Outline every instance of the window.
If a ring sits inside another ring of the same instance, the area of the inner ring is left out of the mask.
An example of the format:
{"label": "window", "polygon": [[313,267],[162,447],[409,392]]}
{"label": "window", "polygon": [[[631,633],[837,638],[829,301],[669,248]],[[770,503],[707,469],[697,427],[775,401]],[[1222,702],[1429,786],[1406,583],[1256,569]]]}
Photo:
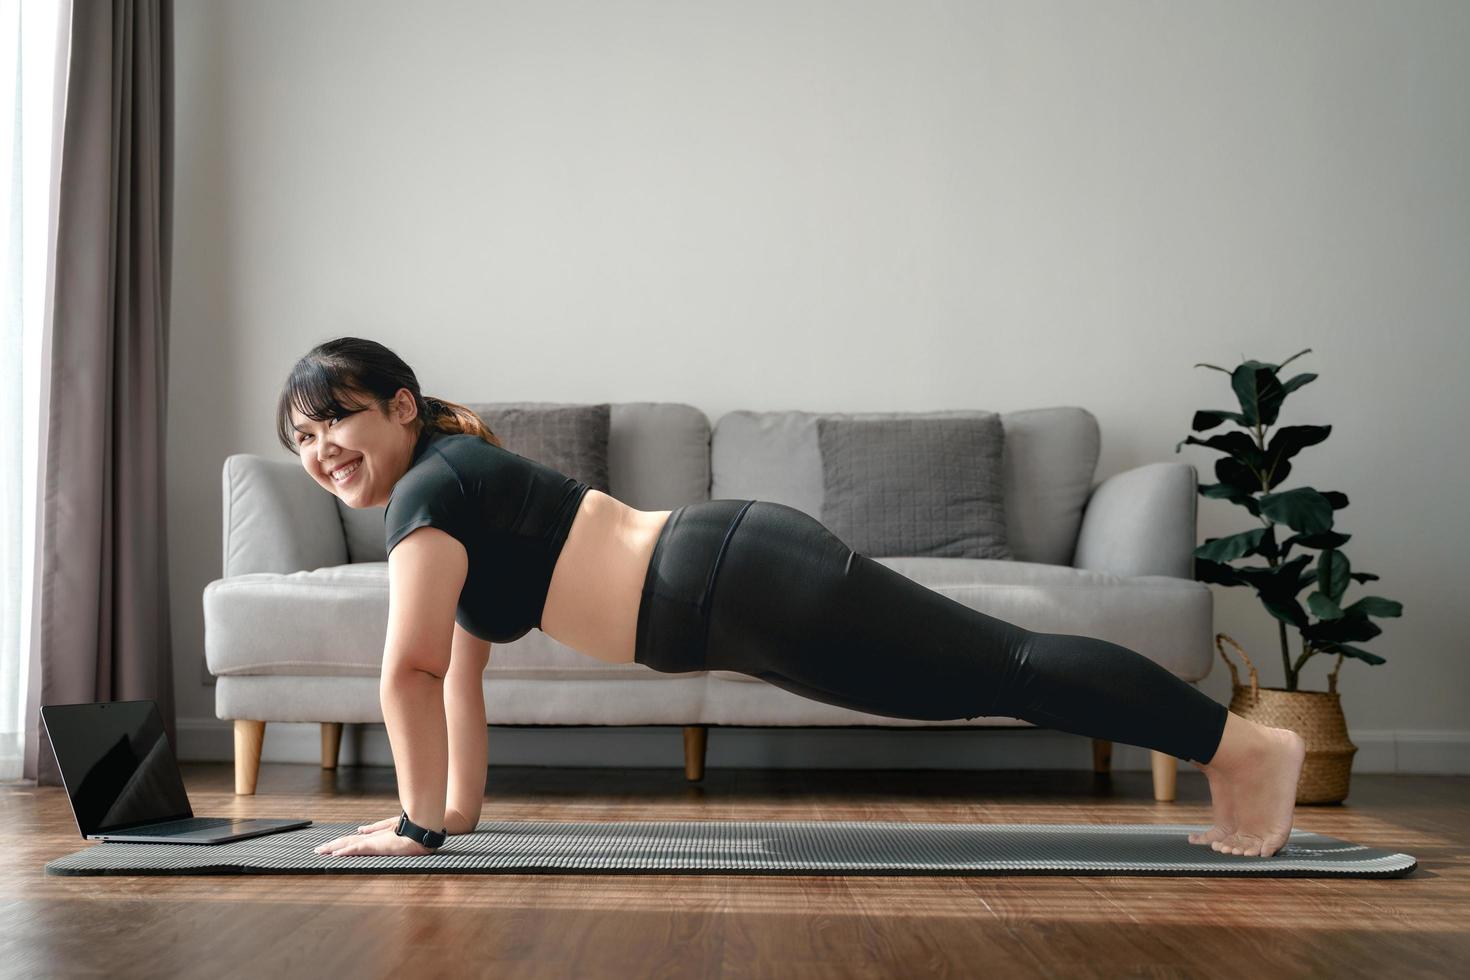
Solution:
{"label": "window", "polygon": [[64,107],[65,64],[71,0],[0,0],[0,307],[0,448],[0,780],[21,777],[26,723],[25,713],[35,541],[35,495],[37,478],[42,338],[44,334],[53,185],[53,154],[58,151],[60,116]]}

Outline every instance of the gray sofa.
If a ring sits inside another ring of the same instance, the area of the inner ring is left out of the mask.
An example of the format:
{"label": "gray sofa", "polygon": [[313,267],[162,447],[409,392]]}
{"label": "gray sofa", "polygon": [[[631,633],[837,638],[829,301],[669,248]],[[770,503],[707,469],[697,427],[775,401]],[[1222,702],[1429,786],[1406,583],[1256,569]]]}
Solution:
{"label": "gray sofa", "polygon": [[[967,605],[1034,630],[1094,635],[1136,649],[1187,681],[1198,681],[1211,669],[1212,593],[1191,577],[1197,498],[1196,469],[1185,461],[1149,463],[1092,483],[1101,440],[1097,420],[1083,408],[1057,407],[1003,413],[1005,531],[1015,560],[881,557],[880,562]],[[314,483],[295,460],[236,454],[223,467],[223,574],[203,591],[206,661],[216,680],[216,716],[235,721],[236,792],[253,794],[266,722],[321,722],[324,767],[335,768],[343,723],[382,723],[378,679],[387,621],[387,574],[382,509],[352,510]],[[637,664],[616,665],[586,657],[534,629],[516,642],[494,646],[483,686],[491,724],[681,726],[688,778],[702,779],[707,728],[720,725],[933,727],[933,723],[880,717],[812,701],[738,673],[719,671],[664,675]],[[608,474],[611,495],[640,510],[659,510],[706,499],[751,498],[781,502],[820,517],[823,487],[815,413],[733,411],[712,427],[700,409],[675,403],[612,404]],[[1173,800],[1176,760],[1154,752],[1155,798]],[[945,723],[943,727],[1024,726],[1014,718],[980,718]],[[1111,745],[1094,740],[1093,768],[1108,771]],[[825,413],[863,419],[908,413]]]}

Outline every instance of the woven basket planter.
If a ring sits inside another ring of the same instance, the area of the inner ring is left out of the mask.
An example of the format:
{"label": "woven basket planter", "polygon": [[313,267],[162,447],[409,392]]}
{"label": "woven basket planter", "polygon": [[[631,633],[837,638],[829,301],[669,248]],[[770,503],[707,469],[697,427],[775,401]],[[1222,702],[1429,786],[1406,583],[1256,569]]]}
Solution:
{"label": "woven basket planter", "polygon": [[[1350,740],[1336,685],[1336,672],[1329,675],[1327,692],[1295,691],[1260,686],[1256,669],[1240,645],[1221,632],[1215,637],[1216,646],[1230,670],[1232,679],[1232,697],[1229,710],[1251,721],[1270,727],[1290,729],[1302,737],[1306,745],[1306,754],[1297,789],[1296,804],[1340,803],[1348,794],[1352,759],[1358,748]],[[1223,649],[1222,641],[1233,645],[1249,669],[1250,683],[1248,687],[1240,683],[1237,668]]]}

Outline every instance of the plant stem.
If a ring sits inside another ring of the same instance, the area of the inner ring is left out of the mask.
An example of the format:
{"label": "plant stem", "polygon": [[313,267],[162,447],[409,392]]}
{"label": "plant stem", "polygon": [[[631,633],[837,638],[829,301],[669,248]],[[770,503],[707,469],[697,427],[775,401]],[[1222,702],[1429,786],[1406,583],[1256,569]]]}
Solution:
{"label": "plant stem", "polygon": [[1296,676],[1292,669],[1286,632],[1285,623],[1278,619],[1277,621],[1280,639],[1286,685],[1286,691],[1294,691],[1296,687]]}
{"label": "plant stem", "polygon": [[[1308,659],[1313,656],[1318,652],[1303,640],[1303,652],[1297,660],[1294,666],[1294,670],[1298,675]],[[1296,690],[1295,686],[1289,689]]]}
{"label": "plant stem", "polygon": [[[1277,619],[1282,658],[1287,692],[1296,690],[1297,675],[1292,669],[1289,646],[1286,630],[1286,625],[1282,620]],[[1257,420],[1254,430],[1257,447],[1263,454],[1266,450],[1265,427]],[[1274,466],[1269,474],[1257,471],[1263,493],[1270,493],[1270,480],[1274,473]],[[1257,514],[1258,518],[1269,528],[1273,526],[1275,522],[1265,516]],[[1273,570],[1279,566],[1277,557],[1268,557],[1268,564]]]}

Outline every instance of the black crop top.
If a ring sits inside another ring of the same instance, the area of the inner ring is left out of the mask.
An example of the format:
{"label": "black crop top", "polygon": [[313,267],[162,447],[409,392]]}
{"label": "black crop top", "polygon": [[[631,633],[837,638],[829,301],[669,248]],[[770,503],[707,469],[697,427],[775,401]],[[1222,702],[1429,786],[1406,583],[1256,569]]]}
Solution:
{"label": "black crop top", "polygon": [[384,515],[387,552],[412,531],[425,525],[440,528],[461,542],[469,555],[467,577],[457,605],[456,623],[476,637],[500,643],[512,642],[539,625],[554,566],[589,486],[538,462],[493,445],[476,435],[425,430],[415,447],[410,467],[392,490]]}

